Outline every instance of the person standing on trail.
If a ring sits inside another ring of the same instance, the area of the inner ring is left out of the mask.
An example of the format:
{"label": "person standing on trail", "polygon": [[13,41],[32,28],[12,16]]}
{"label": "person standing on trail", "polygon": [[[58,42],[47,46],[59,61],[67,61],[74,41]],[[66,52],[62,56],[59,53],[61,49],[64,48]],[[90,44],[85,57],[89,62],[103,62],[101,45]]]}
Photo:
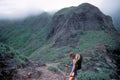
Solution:
{"label": "person standing on trail", "polygon": [[72,52],[70,52],[69,56],[71,60],[71,61],[69,65],[67,65],[65,66],[70,68],[70,71],[69,80],[75,80],[75,79],[77,75],[76,63],[76,59],[74,53]]}
{"label": "person standing on trail", "polygon": [[77,71],[80,70],[81,70],[82,66],[82,62],[83,58],[81,54],[76,54],[76,55],[72,52],[70,52],[69,56],[71,60],[70,64],[68,65],[69,64],[65,65],[67,68],[70,68],[70,71],[69,80],[75,80],[75,79],[77,76]]}

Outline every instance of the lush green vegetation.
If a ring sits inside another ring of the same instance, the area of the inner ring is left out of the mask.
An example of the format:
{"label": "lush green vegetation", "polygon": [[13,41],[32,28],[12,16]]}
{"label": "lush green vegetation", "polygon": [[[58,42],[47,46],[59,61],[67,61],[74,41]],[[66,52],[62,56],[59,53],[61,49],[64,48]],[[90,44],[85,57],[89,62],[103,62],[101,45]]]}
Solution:
{"label": "lush green vegetation", "polygon": [[[119,37],[114,34],[105,32],[103,31],[84,31],[82,35],[80,35],[79,44],[80,52],[83,52],[87,50],[91,49],[97,45],[102,44],[109,46],[113,48],[115,48],[118,44],[119,42],[120,44],[120,40]],[[81,31],[78,31],[78,34],[81,34]]]}
{"label": "lush green vegetation", "polygon": [[28,59],[17,51],[10,47],[2,43],[0,43],[0,55],[4,57],[9,56],[13,57],[13,59],[17,61],[19,63],[23,65],[25,64],[25,60]]}
{"label": "lush green vegetation", "polygon": [[66,46],[58,48],[52,47],[52,44],[46,44],[40,48],[35,51],[31,56],[30,54],[30,58],[34,60],[38,60],[42,61],[40,60],[47,62],[51,62],[55,61],[55,62],[57,61],[60,62],[58,61],[63,62],[68,62],[68,54],[70,51],[74,51],[73,52],[82,54],[83,53],[86,51],[88,51],[95,47],[97,45],[102,44],[107,45],[114,48],[118,45],[119,42],[120,44],[120,41],[118,37],[116,35],[104,32],[105,31],[87,31],[82,34],[81,35],[79,30],[78,33],[79,34],[80,34],[79,44],[80,45],[75,47],[77,48],[73,48],[69,46]]}
{"label": "lush green vegetation", "polygon": [[37,49],[41,47],[46,41],[46,39],[45,39],[49,28],[49,24],[51,20],[51,15],[47,14],[48,13],[44,13],[38,16],[36,16],[30,17],[24,20],[20,21],[0,21],[0,42],[2,42],[11,46],[18,50],[22,53],[24,54],[24,52],[26,56],[28,56]]}
{"label": "lush green vegetation", "polygon": [[110,78],[108,74],[104,73],[100,72],[102,73],[90,72],[92,71],[89,71],[85,72],[81,72],[79,73],[77,78],[79,79],[77,80],[110,80]]}

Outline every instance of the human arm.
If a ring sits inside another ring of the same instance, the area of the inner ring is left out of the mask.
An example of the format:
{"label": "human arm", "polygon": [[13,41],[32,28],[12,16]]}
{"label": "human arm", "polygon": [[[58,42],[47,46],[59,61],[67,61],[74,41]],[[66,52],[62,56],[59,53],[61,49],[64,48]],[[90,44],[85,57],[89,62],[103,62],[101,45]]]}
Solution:
{"label": "human arm", "polygon": [[70,71],[70,76],[73,76],[74,70],[75,72],[76,64],[76,60],[73,60],[73,65],[71,73]]}
{"label": "human arm", "polygon": [[65,64],[65,67],[70,67],[69,64]]}

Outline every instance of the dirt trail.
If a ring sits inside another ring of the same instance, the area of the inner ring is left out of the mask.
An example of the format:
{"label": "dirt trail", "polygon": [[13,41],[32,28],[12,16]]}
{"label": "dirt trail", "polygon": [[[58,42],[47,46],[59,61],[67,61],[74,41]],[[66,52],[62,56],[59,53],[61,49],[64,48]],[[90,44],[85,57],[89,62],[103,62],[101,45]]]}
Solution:
{"label": "dirt trail", "polygon": [[64,74],[66,73],[58,68],[58,66],[61,64],[59,63],[47,63],[47,65],[46,63],[47,67],[51,66],[56,68],[60,73],[62,76],[66,75]]}
{"label": "dirt trail", "polygon": [[[65,72],[60,70],[58,67],[59,64],[60,66],[60,63],[47,63],[47,64],[43,66],[39,66],[38,64],[32,63],[32,65],[30,65],[27,67],[22,69],[18,69],[18,72],[15,76],[13,80],[64,80],[65,76],[64,78]],[[53,67],[57,68],[59,73],[54,73],[48,70],[49,65],[50,66],[54,66]],[[67,77],[66,80],[68,80]]]}
{"label": "dirt trail", "polygon": [[[48,74],[49,75],[48,73],[50,73],[50,77],[49,80],[64,80],[64,75],[65,75],[65,72],[64,72],[57,67],[60,65],[60,63],[47,63],[45,69],[43,70],[44,73],[46,71],[46,73],[43,74],[45,75],[45,78],[47,75],[46,74]],[[47,69],[49,66],[55,67],[58,70],[59,74],[57,73],[57,74],[55,74],[53,73],[51,74],[51,71],[47,70]],[[44,80],[47,80],[48,78]],[[48,72],[48,73],[47,72]],[[42,76],[41,76],[42,77]],[[44,77],[43,77],[44,78]]]}

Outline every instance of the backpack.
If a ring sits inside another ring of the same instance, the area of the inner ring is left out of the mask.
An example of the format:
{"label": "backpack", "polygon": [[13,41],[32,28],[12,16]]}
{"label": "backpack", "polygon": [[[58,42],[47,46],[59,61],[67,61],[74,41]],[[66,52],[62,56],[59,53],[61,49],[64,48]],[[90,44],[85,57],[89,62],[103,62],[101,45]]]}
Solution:
{"label": "backpack", "polygon": [[76,54],[76,64],[77,68],[76,66],[77,70],[80,70],[82,67],[82,60],[83,58],[81,54]]}

